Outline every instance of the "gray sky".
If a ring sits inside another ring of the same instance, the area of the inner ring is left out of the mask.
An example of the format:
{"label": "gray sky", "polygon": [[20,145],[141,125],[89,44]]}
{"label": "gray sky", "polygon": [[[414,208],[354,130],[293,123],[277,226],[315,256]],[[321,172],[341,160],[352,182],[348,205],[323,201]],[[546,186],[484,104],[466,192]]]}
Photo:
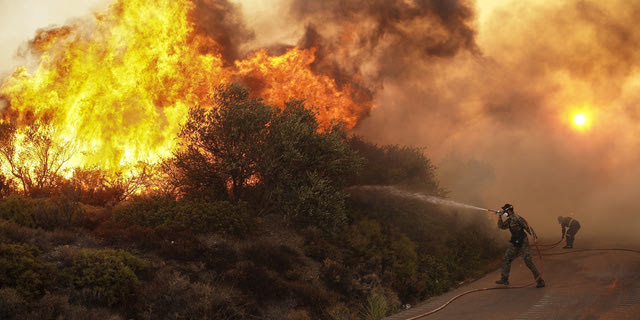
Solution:
{"label": "gray sky", "polygon": [[16,56],[19,47],[35,35],[36,30],[54,25],[64,25],[70,18],[86,16],[91,12],[93,8],[104,6],[109,2],[106,0],[0,0],[0,44],[0,74],[4,74],[11,71],[17,65]]}

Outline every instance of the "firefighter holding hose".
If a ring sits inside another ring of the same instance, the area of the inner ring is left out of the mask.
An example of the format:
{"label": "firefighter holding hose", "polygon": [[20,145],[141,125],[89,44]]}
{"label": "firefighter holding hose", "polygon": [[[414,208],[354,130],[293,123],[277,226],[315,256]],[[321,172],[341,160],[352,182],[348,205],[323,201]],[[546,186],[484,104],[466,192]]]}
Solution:
{"label": "firefighter holding hose", "polygon": [[[537,237],[524,219],[516,214],[511,204],[505,204],[502,208],[501,214],[499,215],[498,226],[501,229],[509,229],[511,233],[511,245],[506,251],[503,258],[502,265],[501,279],[495,282],[498,284],[509,285],[508,279],[512,261],[517,257],[518,253],[521,254],[526,265],[532,272],[537,284],[536,287],[541,288],[545,286],[545,283],[533,262],[529,248],[527,233],[533,236],[535,242]],[[504,221],[503,216],[506,218]]]}
{"label": "firefighter holding hose", "polygon": [[573,248],[573,243],[575,239],[575,235],[581,227],[579,222],[573,218],[569,217],[558,216],[557,221],[561,225],[562,231],[562,238],[566,240],[566,245],[562,248],[569,249]]}

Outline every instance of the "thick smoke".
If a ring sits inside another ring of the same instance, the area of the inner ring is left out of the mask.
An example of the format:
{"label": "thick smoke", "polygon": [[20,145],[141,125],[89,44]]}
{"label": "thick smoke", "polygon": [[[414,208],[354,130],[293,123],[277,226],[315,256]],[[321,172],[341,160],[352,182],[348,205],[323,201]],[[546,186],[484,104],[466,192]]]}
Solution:
{"label": "thick smoke", "polygon": [[442,1],[438,0],[392,1],[381,0],[363,1],[354,0],[342,1],[335,0],[327,1],[293,0],[291,6],[291,12],[295,20],[305,24],[307,31],[302,46],[314,46],[319,48],[317,68],[325,72],[338,69],[351,74],[361,74],[366,80],[379,82],[386,79],[400,77],[418,61],[431,60],[455,56],[459,51],[478,51],[474,40],[475,32],[470,25],[473,18],[473,10],[467,1]]}
{"label": "thick smoke", "polygon": [[305,26],[305,31],[297,45],[303,48],[316,48],[316,60],[312,67],[317,72],[331,76],[340,85],[348,84],[353,88],[356,101],[371,101],[376,94],[382,91],[386,83],[406,79],[407,73],[417,64],[428,65],[440,59],[448,59],[455,56],[460,52],[479,53],[475,41],[475,31],[471,26],[473,19],[473,9],[468,1],[448,1],[430,0],[408,1],[388,1],[384,0],[364,1],[353,0],[343,1],[324,1],[292,0],[290,6],[291,20]]}
{"label": "thick smoke", "polygon": [[220,50],[222,57],[227,64],[231,64],[236,60],[241,58],[240,48],[246,43],[254,39],[255,35],[246,25],[239,6],[226,0],[192,0],[195,6],[193,17],[197,29],[216,41],[221,46],[210,49]]}
{"label": "thick smoke", "polygon": [[[484,201],[472,204],[496,208],[507,202],[515,204],[517,210],[549,237],[559,237],[559,227],[554,218],[559,215],[571,215],[583,222],[582,235],[608,231],[608,235],[635,235],[640,224],[636,214],[640,207],[640,201],[634,194],[640,187],[639,153],[640,137],[636,123],[639,114],[640,32],[635,25],[640,16],[640,4],[622,1],[607,3],[597,1],[535,2],[507,1],[490,13],[477,30],[477,50],[464,50],[446,59],[416,60],[412,68],[402,70],[404,78],[390,77],[376,97],[376,109],[357,127],[358,133],[380,143],[423,145],[441,169],[439,175],[445,186],[454,189],[450,195],[466,200]],[[571,111],[586,110],[591,120],[591,126],[581,132],[571,125]]]}

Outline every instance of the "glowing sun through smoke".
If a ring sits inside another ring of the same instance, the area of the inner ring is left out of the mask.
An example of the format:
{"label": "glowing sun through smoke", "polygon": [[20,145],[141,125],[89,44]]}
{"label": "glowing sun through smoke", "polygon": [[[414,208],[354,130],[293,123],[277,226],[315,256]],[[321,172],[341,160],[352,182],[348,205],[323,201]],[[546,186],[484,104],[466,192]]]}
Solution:
{"label": "glowing sun through smoke", "polygon": [[572,125],[574,129],[581,131],[588,129],[590,126],[590,118],[588,113],[584,111],[578,111],[573,113],[571,117],[572,119]]}

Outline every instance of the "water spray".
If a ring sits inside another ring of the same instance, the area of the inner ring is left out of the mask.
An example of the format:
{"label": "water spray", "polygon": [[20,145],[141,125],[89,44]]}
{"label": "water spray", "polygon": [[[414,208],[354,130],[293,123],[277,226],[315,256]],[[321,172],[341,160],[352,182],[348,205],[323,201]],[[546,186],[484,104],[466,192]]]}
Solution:
{"label": "water spray", "polygon": [[386,192],[393,195],[401,197],[414,199],[435,204],[461,208],[482,211],[486,211],[491,212],[497,214],[501,214],[504,212],[501,210],[496,210],[483,208],[471,205],[458,202],[453,200],[441,198],[436,196],[428,195],[422,193],[406,191],[393,186],[365,185],[367,186],[359,186],[351,187],[351,189],[371,190],[380,191]]}

